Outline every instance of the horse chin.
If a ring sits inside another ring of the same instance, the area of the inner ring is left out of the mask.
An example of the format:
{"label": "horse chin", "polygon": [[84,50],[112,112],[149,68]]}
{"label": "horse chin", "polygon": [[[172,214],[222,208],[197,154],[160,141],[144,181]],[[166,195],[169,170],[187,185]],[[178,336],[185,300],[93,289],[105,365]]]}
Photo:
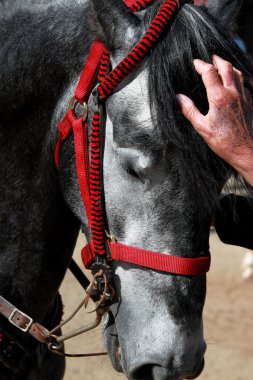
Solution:
{"label": "horse chin", "polygon": [[109,312],[106,316],[104,322],[103,335],[105,347],[107,351],[114,369],[118,372],[123,372],[123,369],[121,363],[121,350],[119,344],[118,336],[116,328],[115,321],[113,315]]}
{"label": "horse chin", "polygon": [[198,377],[199,377],[203,370],[205,365],[205,360],[204,357],[201,363],[199,367],[198,365],[198,369],[197,367],[193,375],[189,377],[184,378],[187,380],[192,380],[197,378]]}

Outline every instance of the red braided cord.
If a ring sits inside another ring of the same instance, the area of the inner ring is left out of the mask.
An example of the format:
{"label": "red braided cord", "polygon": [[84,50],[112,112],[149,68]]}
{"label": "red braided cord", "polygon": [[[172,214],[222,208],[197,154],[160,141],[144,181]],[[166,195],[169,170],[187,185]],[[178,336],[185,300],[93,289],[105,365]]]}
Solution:
{"label": "red braided cord", "polygon": [[104,52],[106,52],[106,49],[103,43],[97,40],[91,45],[91,49],[87,60],[86,60],[84,68],[75,91],[75,99],[79,101],[80,103],[87,102],[92,90],[98,74],[99,66],[98,64],[104,56]]}
{"label": "red braided cord", "polygon": [[[74,131],[74,138],[77,174],[81,193],[85,208],[89,226],[92,234],[92,240],[82,251],[82,257],[85,265],[88,269],[96,258],[101,255],[106,257],[106,242],[104,234],[104,222],[101,204],[101,191],[100,174],[102,161],[100,154],[100,117],[99,112],[95,112],[93,118],[90,145],[90,166],[88,154],[88,138],[87,125],[82,118],[76,118],[74,110],[70,109],[59,125],[59,137],[55,151],[55,159],[58,168],[59,162],[59,152],[61,143]],[[75,92],[75,98],[80,102],[87,102],[97,76],[102,83],[98,88],[102,99],[106,99],[117,85],[126,77],[147,54],[156,43],[161,34],[170,21],[177,8],[177,3],[173,0],[165,0],[147,32],[141,40],[123,61],[106,77],[109,64],[109,54],[101,42],[95,40]],[[120,243],[110,243],[111,255],[112,260],[124,261],[161,271],[184,275],[197,275],[206,273],[209,269],[210,263],[210,256],[197,258],[181,258],[177,257],[126,246]],[[150,5],[155,0],[126,0],[127,3],[138,8]]]}
{"label": "red braided cord", "polygon": [[105,78],[107,74],[109,66],[110,60],[110,55],[108,51],[106,50],[105,50],[100,60],[100,65],[99,69],[98,78],[99,82],[103,81]]}
{"label": "red braided cord", "polygon": [[[74,115],[74,111],[70,110],[61,124],[61,129],[67,130],[67,136],[70,132],[69,129],[73,128],[74,134],[77,174],[80,188],[92,237],[90,246],[92,250],[92,254],[102,256],[106,253],[103,218],[103,214],[101,204],[101,192],[100,173],[101,169],[100,142],[99,130],[100,118],[99,113],[95,113],[93,117],[90,146],[90,166],[87,150],[87,125],[80,119],[75,119]],[[87,101],[97,76],[100,82],[98,89],[108,87],[106,97],[109,96],[111,90],[115,88],[126,75],[131,72],[146,55],[155,44],[160,35],[170,20],[177,7],[175,0],[165,0],[149,29],[142,39],[116,69],[106,76],[108,70],[110,57],[108,52],[103,44],[99,40],[94,42],[75,91],[75,98],[81,103]],[[142,7],[150,5],[152,1],[143,1],[131,2],[137,11],[137,6]],[[56,150],[57,164],[60,144],[67,137],[60,132],[59,140],[57,144]],[[118,80],[114,79],[118,72],[119,74]]]}
{"label": "red braided cord", "polygon": [[154,3],[157,0],[124,0],[125,4],[130,8],[132,12],[138,12],[144,9],[145,9]]}
{"label": "red braided cord", "polygon": [[[93,247],[93,254],[101,256],[106,255],[105,237],[104,234],[103,214],[101,204],[101,199],[100,166],[101,162],[100,149],[100,139],[99,135],[100,121],[99,113],[95,113],[93,117],[91,138],[90,155],[90,183],[91,205],[92,212],[90,225],[91,227]],[[132,51],[122,62],[122,67],[126,66],[129,74],[137,64],[145,57],[147,53],[152,47],[171,18],[174,12],[177,8],[177,3],[173,0],[165,1],[165,2],[158,12],[158,18],[154,19],[148,31],[136,47]],[[103,87],[105,83],[109,83],[109,87],[112,83],[109,75],[114,75],[114,70],[106,77],[110,56],[108,51],[104,50],[99,63],[99,71],[98,75],[100,84],[97,88]],[[138,57],[138,60],[134,58],[138,54],[137,50],[141,51]],[[135,59],[136,64],[134,67],[131,60]],[[144,2],[142,2],[141,7],[145,6]],[[127,75],[124,72],[122,79]],[[117,86],[120,82],[114,82]]]}
{"label": "red braided cord", "polygon": [[106,255],[105,239],[104,230],[104,221],[101,203],[101,165],[102,163],[100,149],[100,116],[99,112],[95,112],[93,116],[91,135],[90,144],[90,183],[91,205],[92,212],[91,215],[91,229],[93,241],[93,247],[95,255]]}
{"label": "red braided cord", "polygon": [[117,86],[118,86],[125,77],[132,72],[139,63],[146,57],[149,52],[157,43],[161,35],[170,22],[178,7],[176,0],[165,0],[161,6],[156,16],[153,20],[149,28],[142,38],[126,57],[121,61],[101,83],[98,87],[98,89],[101,99],[106,100]]}
{"label": "red braided cord", "polygon": [[[93,249],[93,254],[100,256],[106,256],[106,251],[104,229],[104,223],[103,213],[101,205],[101,190],[100,173],[101,169],[100,140],[100,117],[99,113],[95,113],[93,117],[90,147],[90,190],[91,212],[89,219],[89,223],[92,235]],[[171,18],[174,12],[177,8],[177,3],[173,0],[167,0],[160,9],[156,17],[153,21],[148,31],[139,43],[122,62],[123,75],[119,78],[122,80],[146,55],[155,43]],[[106,77],[110,57],[108,52],[98,43],[98,47],[93,45],[92,51],[98,51],[103,52],[99,59],[99,65],[98,76],[100,83],[97,90],[99,91],[100,87],[105,88],[107,82],[110,86],[114,84],[114,89],[121,81],[111,82],[110,75],[113,79],[116,72],[117,75],[117,68]],[[82,74],[79,84],[75,92],[75,96],[78,96],[78,100],[84,101],[84,93],[86,97],[87,91],[83,86],[86,74]],[[89,75],[94,75],[98,67],[90,69],[90,64],[85,63],[91,74]],[[139,5],[145,6],[144,1]],[[91,60],[91,67],[93,67],[93,63]],[[127,68],[127,73],[123,68]],[[136,63],[134,66],[132,63]]]}

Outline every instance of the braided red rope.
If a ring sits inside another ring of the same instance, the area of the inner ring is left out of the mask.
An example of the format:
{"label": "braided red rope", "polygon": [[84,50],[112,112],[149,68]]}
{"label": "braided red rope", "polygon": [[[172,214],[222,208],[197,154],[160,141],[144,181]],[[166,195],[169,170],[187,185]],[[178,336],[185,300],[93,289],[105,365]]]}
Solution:
{"label": "braided red rope", "polygon": [[[58,168],[59,162],[59,153],[61,144],[73,130],[75,149],[77,174],[82,197],[92,238],[90,242],[82,251],[82,257],[86,268],[90,268],[93,262],[101,256],[106,260],[107,255],[106,248],[106,239],[104,229],[104,218],[101,203],[101,178],[102,162],[100,149],[100,115],[98,110],[93,116],[90,143],[90,163],[88,152],[88,130],[86,121],[82,118],[76,118],[72,101],[72,105],[65,117],[59,125],[59,137],[55,151],[55,160]],[[162,33],[170,23],[174,14],[178,8],[177,2],[173,0],[165,0],[144,36],[118,66],[107,75],[110,56],[103,43],[98,41],[94,42],[75,91],[75,99],[82,104],[87,102],[97,77],[100,83],[97,89],[101,100],[104,101],[127,75],[133,71],[136,67],[157,43]],[[142,266],[177,274],[196,275],[205,273],[209,270],[210,262],[210,256],[198,258],[180,258],[163,254],[126,246],[120,243],[110,243],[112,260],[125,261]],[[156,0],[124,0],[134,13],[152,4]]]}
{"label": "braided red rope", "polygon": [[[165,0],[160,9],[157,15],[152,22],[148,30],[140,41],[117,67],[106,76],[109,64],[109,53],[104,51],[99,64],[99,76],[100,84],[97,89],[102,99],[105,100],[126,76],[138,65],[151,49],[158,41],[159,37],[170,21],[174,13],[177,9],[177,2],[174,0]],[[106,256],[106,246],[104,233],[103,214],[101,203],[102,202],[100,176],[101,168],[100,166],[102,161],[100,153],[100,143],[99,134],[100,120],[99,113],[94,113],[91,132],[90,163],[90,186],[91,200],[90,198],[92,212],[90,225],[91,225],[92,238],[94,254],[100,256]],[[140,1],[138,6],[146,6],[144,1]],[[137,7],[137,2],[131,4]],[[151,3],[151,1],[147,1],[146,4]]]}
{"label": "braided red rope", "polygon": [[91,205],[92,212],[91,215],[91,228],[93,243],[94,254],[102,256],[106,255],[106,249],[104,231],[104,221],[101,203],[101,183],[100,179],[101,163],[102,163],[100,149],[100,116],[99,112],[95,112],[93,116],[91,135],[90,144],[90,183]]}
{"label": "braided red rope", "polygon": [[[87,78],[87,71],[89,71],[89,76],[98,76],[100,84],[97,89],[100,95],[103,100],[107,98],[113,90],[137,65],[147,54],[156,43],[159,37],[170,21],[177,8],[177,2],[174,0],[165,0],[147,32],[139,42],[122,62],[108,75],[106,75],[108,70],[110,56],[108,52],[101,43],[95,43],[91,49],[90,58],[86,63],[86,68],[83,72],[75,93],[75,97],[81,102],[86,102],[87,94],[91,92],[91,83],[87,86],[86,82]],[[93,117],[91,133],[90,150],[90,170],[89,174],[90,188],[90,208],[87,204],[87,195],[84,203],[92,236],[92,245],[93,255],[106,257],[106,242],[104,232],[104,221],[102,207],[101,184],[100,180],[101,164],[102,161],[100,151],[100,117],[99,112],[96,112]],[[141,6],[150,5],[153,1],[143,1],[139,2],[131,2],[132,6]],[[95,66],[93,61],[93,57],[99,55],[99,63]],[[81,178],[79,181],[81,187]]]}
{"label": "braided red rope", "polygon": [[168,26],[173,16],[178,8],[177,1],[173,0],[165,0],[161,6],[156,16],[153,20],[150,26],[147,31],[141,39],[137,44],[131,51],[111,72],[100,84],[98,87],[98,89],[101,99],[106,100],[117,86],[121,83],[124,78],[133,71],[140,62],[146,57],[149,52],[158,42],[160,37],[163,32]]}
{"label": "braided red rope", "polygon": [[134,0],[136,1],[130,0],[124,0],[125,4],[130,8],[132,12],[138,12],[144,9],[145,9],[154,3],[157,0]]}

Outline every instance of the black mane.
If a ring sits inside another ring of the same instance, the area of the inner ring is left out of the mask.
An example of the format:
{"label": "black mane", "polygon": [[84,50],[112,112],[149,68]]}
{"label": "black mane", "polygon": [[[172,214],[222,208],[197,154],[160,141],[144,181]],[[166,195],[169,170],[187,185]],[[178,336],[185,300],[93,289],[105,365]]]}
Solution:
{"label": "black mane", "polygon": [[[183,116],[179,108],[176,94],[181,93],[186,95],[193,99],[202,113],[207,113],[208,107],[206,92],[201,79],[195,70],[192,62],[194,58],[199,58],[211,63],[212,54],[216,54],[229,61],[244,74],[246,81],[252,76],[253,71],[248,59],[239,49],[233,41],[232,33],[220,24],[203,8],[186,5],[178,13],[171,28],[152,52],[146,62],[149,73],[149,94],[153,111],[154,122],[161,133],[164,142],[169,149],[178,148],[178,158],[186,181],[185,186],[190,186],[192,190],[197,192],[206,205],[211,206],[217,195],[217,188],[221,188],[228,177],[235,173],[227,164],[212,153],[207,145]],[[159,4],[148,11],[145,17],[148,25],[154,16]]]}

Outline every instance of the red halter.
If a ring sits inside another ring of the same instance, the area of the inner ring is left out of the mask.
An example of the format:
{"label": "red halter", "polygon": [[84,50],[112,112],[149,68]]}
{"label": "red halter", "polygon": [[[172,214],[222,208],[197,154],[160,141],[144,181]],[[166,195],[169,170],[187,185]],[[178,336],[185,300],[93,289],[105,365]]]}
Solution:
{"label": "red halter", "polygon": [[[165,272],[184,275],[200,275],[206,273],[210,267],[210,255],[204,257],[190,258],[184,258],[145,250],[127,246],[115,241],[111,241],[106,235],[104,228],[104,217],[102,209],[101,180],[102,162],[100,148],[100,116],[99,109],[94,113],[93,117],[90,141],[90,160],[88,150],[87,104],[89,97],[98,79],[99,83],[95,90],[98,100],[98,105],[105,101],[119,84],[147,55],[150,50],[157,44],[162,33],[169,26],[174,15],[178,9],[178,3],[174,0],[165,0],[144,36],[123,60],[107,75],[110,56],[104,44],[99,41],[94,41],[87,59],[68,111],[58,127],[59,135],[55,151],[55,162],[59,169],[59,154],[61,145],[73,131],[77,174],[82,197],[92,238],[90,242],[82,249],[82,257],[85,267],[90,269],[93,262],[101,260],[105,262],[109,260],[123,261]],[[127,6],[134,12],[138,11],[152,4],[156,0],[124,0]],[[83,117],[76,117],[75,108],[76,103],[82,104],[84,108]]]}

